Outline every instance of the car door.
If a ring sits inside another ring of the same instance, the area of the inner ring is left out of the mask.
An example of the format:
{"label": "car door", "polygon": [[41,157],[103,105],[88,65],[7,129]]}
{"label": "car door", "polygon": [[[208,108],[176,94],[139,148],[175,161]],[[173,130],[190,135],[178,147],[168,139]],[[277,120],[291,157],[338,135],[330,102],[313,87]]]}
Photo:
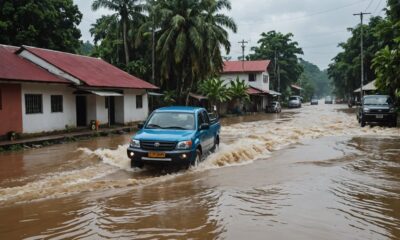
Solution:
{"label": "car door", "polygon": [[207,135],[207,130],[201,130],[200,127],[203,123],[205,123],[203,115],[202,115],[200,111],[197,116],[198,128],[198,133],[200,141],[201,146],[204,152],[208,150]]}
{"label": "car door", "polygon": [[211,128],[211,122],[208,115],[206,111],[202,111],[201,114],[205,124],[206,122],[210,127],[210,129],[206,130],[206,138],[205,136],[207,146],[207,150],[211,149],[213,146],[215,141],[214,138],[215,137],[212,129]]}

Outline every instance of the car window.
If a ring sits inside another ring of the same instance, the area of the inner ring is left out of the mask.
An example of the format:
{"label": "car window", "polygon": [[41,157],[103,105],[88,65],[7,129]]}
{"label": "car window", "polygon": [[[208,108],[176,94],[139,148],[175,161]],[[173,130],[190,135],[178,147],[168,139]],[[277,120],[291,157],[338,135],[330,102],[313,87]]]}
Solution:
{"label": "car window", "polygon": [[203,124],[205,122],[203,118],[203,115],[200,113],[199,112],[197,119],[198,117],[198,127],[202,126],[200,125]]}
{"label": "car window", "polygon": [[195,129],[194,113],[190,113],[170,112],[155,112],[150,118],[147,124],[146,123],[146,128],[151,129],[174,129],[191,130]]}
{"label": "car window", "polygon": [[391,99],[387,96],[368,96],[364,98],[364,104],[367,105],[386,105],[391,103]]}
{"label": "car window", "polygon": [[204,111],[203,110],[201,115],[203,116],[204,122],[210,124],[210,120],[208,114]]}

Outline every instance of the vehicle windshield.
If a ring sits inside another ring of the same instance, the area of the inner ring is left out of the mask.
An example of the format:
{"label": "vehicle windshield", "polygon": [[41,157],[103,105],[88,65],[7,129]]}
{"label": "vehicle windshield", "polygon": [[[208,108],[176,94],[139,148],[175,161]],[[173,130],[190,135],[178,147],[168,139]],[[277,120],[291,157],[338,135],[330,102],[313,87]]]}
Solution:
{"label": "vehicle windshield", "polygon": [[391,103],[391,99],[387,96],[366,96],[364,99],[364,104],[367,105],[389,105],[387,104]]}
{"label": "vehicle windshield", "polygon": [[150,129],[168,129],[193,130],[195,129],[195,125],[194,114],[192,113],[169,112],[168,112],[155,112],[151,117],[147,123],[145,127],[145,128]]}
{"label": "vehicle windshield", "polygon": [[295,97],[291,97],[290,96],[289,101],[295,100],[298,100],[300,98],[293,96]]}

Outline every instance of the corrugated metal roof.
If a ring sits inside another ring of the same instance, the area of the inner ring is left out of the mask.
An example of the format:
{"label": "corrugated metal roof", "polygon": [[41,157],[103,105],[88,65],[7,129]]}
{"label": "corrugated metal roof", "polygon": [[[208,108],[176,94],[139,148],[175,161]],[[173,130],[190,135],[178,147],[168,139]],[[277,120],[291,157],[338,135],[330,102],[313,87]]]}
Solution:
{"label": "corrugated metal roof", "polygon": [[251,86],[249,86],[248,90],[247,88],[247,93],[251,95],[264,95],[268,94],[268,92]]}
{"label": "corrugated metal roof", "polygon": [[[363,86],[363,91],[373,91],[377,90],[377,87],[375,85],[376,80],[374,80]],[[359,89],[354,90],[354,92],[360,92],[361,90],[361,88],[357,88]]]}
{"label": "corrugated metal roof", "polygon": [[14,53],[20,48],[18,47],[6,45],[0,45],[0,80],[20,81],[33,82],[59,83],[69,84],[70,82],[64,79],[58,77],[50,73],[44,69],[34,64],[29,61],[22,58]]}
{"label": "corrugated metal roof", "polygon": [[51,50],[32,47],[27,46],[23,46],[21,50],[26,50],[62,70],[87,84],[88,86],[97,87],[122,88],[143,89],[157,89],[157,87],[143,80],[131,75],[108,63],[101,59],[62,52]]}
{"label": "corrugated metal roof", "polygon": [[257,61],[225,61],[224,64],[223,72],[221,73],[232,73],[251,72],[263,72],[267,71],[268,65],[270,64],[270,60],[261,60]]}

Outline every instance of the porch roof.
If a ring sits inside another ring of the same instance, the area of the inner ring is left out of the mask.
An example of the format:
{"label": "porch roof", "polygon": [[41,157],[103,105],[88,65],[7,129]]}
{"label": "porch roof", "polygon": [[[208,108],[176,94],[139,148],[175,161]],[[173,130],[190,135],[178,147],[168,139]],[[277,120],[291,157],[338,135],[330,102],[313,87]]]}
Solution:
{"label": "porch roof", "polygon": [[250,95],[264,95],[268,94],[268,92],[251,86],[249,86],[248,90],[247,88],[247,93]]}
{"label": "porch roof", "polygon": [[90,92],[93,94],[100,96],[123,96],[123,94],[116,92],[110,91],[106,91],[92,90],[87,91]]}
{"label": "porch roof", "polygon": [[[377,90],[376,86],[375,85],[376,80],[374,80],[363,86],[363,91],[373,91]],[[361,88],[359,88],[353,91],[356,92],[354,93],[359,92],[361,91]]]}
{"label": "porch roof", "polygon": [[193,93],[189,93],[189,96],[195,99],[200,100],[198,101],[209,99],[207,97],[202,95]]}

